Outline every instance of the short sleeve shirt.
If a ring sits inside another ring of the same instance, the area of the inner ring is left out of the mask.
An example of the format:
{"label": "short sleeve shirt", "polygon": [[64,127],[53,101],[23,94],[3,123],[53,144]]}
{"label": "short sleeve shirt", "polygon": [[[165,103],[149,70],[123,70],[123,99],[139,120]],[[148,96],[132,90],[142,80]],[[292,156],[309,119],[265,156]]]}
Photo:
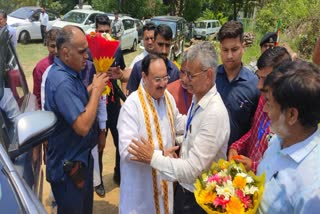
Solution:
{"label": "short sleeve shirt", "polygon": [[45,103],[44,108],[49,111],[53,111],[57,117],[58,122],[57,127],[53,134],[48,139],[47,168],[47,180],[50,182],[57,182],[62,180],[64,176],[63,165],[64,161],[80,161],[87,165],[88,165],[89,156],[91,153],[91,149],[96,145],[97,132],[98,128],[96,122],[91,128],[88,134],[84,137],[77,134],[71,127],[80,114],[86,110],[86,106],[89,100],[88,92],[80,77],[80,72],[76,72],[66,65],[57,57],[55,57],[54,62],[48,74],[45,86]]}

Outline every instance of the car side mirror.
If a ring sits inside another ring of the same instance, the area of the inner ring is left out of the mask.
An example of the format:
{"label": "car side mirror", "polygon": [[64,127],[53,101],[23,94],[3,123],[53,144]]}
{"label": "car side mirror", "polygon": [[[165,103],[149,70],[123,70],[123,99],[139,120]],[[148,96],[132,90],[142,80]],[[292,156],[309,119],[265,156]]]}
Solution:
{"label": "car side mirror", "polygon": [[36,111],[32,112],[21,113],[16,120],[16,124],[15,128],[17,141],[19,143],[10,144],[8,151],[10,158],[13,159],[17,157],[21,154],[40,144],[47,139],[47,138],[54,130],[57,122],[57,118],[53,112],[45,111]]}

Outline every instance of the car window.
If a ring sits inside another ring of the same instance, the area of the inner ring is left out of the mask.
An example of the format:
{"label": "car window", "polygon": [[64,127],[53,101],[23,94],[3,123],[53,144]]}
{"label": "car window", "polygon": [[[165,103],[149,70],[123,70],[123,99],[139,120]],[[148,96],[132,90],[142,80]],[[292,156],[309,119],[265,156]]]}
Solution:
{"label": "car window", "polygon": [[39,20],[40,16],[40,11],[37,11],[37,12],[33,14],[32,18],[34,19],[32,20]]}
{"label": "car window", "polygon": [[31,17],[34,12],[34,10],[29,8],[21,7],[23,8],[20,8],[16,10],[9,14],[9,16],[22,19],[26,19],[30,17]]}
{"label": "car window", "polygon": [[199,22],[195,24],[195,27],[198,28],[206,28],[206,23],[204,22]]}
{"label": "car window", "polygon": [[47,13],[49,17],[49,21],[52,21],[57,19],[58,18],[57,15],[50,11],[47,11]]}
{"label": "car window", "polygon": [[[99,14],[91,14],[85,24],[91,24],[95,23],[95,17]],[[92,23],[88,23],[88,20],[92,21],[90,22]]]}
{"label": "car window", "polygon": [[124,27],[125,31],[126,30],[134,28],[134,21],[129,19],[126,19],[122,20]]}
{"label": "car window", "polygon": [[[20,201],[18,201],[18,196],[15,191],[14,187],[12,185],[8,176],[8,172],[6,172],[4,167],[2,163],[3,162],[0,162],[0,206],[1,208],[4,212],[8,211],[11,213],[24,213],[24,212],[20,206]],[[3,159],[1,158],[0,157],[0,161]]]}
{"label": "car window", "polygon": [[64,17],[60,20],[68,22],[77,23],[79,24],[84,22],[88,15],[89,14],[77,12],[71,12],[67,13]]}
{"label": "car window", "polygon": [[150,20],[154,23],[156,24],[154,25],[165,24],[169,26],[170,26],[171,29],[173,33],[173,37],[175,37],[176,33],[177,25],[176,27],[176,22],[161,20],[152,20],[154,19]]}

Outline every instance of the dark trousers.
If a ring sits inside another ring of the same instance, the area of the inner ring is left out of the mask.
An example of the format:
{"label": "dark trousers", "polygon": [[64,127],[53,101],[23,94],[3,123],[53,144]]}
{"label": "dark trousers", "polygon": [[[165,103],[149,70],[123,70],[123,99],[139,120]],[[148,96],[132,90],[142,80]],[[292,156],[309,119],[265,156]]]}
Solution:
{"label": "dark trousers", "polygon": [[40,25],[41,34],[44,45],[45,44],[46,38],[46,26],[44,25]]}
{"label": "dark trousers", "polygon": [[189,191],[185,189],[178,183],[176,187],[176,189],[174,197],[174,213],[177,214],[205,214],[206,212],[198,205],[194,196],[194,193]]}
{"label": "dark trousers", "polygon": [[73,213],[82,214],[91,214],[93,207],[93,160],[91,156],[89,163],[89,165],[86,169],[86,175],[85,184],[82,189],[78,189],[74,183],[73,183],[68,175],[65,175],[64,180],[60,182],[51,182],[51,186],[54,197],[58,206],[58,214],[69,214]]}
{"label": "dark trousers", "polygon": [[[117,128],[117,123],[121,107],[120,102],[110,102],[107,104],[107,108],[108,118],[106,125],[107,130],[106,135],[106,137],[108,133],[108,129],[110,129],[113,139],[114,146],[116,147],[116,154],[114,172],[115,174],[120,175],[120,162],[119,145],[118,147],[119,140],[119,136]],[[100,163],[101,161],[100,170],[101,168],[102,170],[102,154],[99,153],[99,160],[101,159],[99,162]]]}

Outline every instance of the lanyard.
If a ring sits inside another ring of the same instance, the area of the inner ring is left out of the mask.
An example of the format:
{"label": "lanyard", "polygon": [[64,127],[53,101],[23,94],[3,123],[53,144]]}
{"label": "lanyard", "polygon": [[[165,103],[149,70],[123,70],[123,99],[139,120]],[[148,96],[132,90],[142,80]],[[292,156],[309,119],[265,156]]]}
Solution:
{"label": "lanyard", "polygon": [[186,109],[188,109],[188,99],[186,91],[186,89],[182,88],[183,92],[184,101]]}
{"label": "lanyard", "polygon": [[258,146],[263,136],[270,124],[270,120],[269,120],[265,123],[264,123],[266,118],[265,117],[265,113],[263,113],[262,118],[259,125],[258,134],[258,139],[256,144],[256,148]]}
{"label": "lanyard", "polygon": [[187,118],[186,131],[184,137],[185,139],[186,137],[189,129],[190,127],[190,133],[191,131],[191,122],[194,116],[200,107],[200,106],[197,107],[193,113],[192,115],[192,112],[194,104],[193,101],[190,109],[190,113],[188,119]]}

